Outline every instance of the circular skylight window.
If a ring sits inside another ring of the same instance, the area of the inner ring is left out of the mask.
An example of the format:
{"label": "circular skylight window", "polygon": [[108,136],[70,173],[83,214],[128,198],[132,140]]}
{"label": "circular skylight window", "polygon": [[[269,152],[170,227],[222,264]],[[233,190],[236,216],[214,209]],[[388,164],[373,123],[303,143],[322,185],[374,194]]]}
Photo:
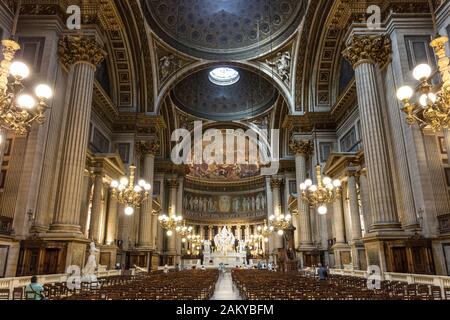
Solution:
{"label": "circular skylight window", "polygon": [[239,72],[232,68],[226,67],[219,67],[212,70],[209,75],[209,80],[213,83],[220,86],[227,86],[232,85],[238,82],[240,78]]}

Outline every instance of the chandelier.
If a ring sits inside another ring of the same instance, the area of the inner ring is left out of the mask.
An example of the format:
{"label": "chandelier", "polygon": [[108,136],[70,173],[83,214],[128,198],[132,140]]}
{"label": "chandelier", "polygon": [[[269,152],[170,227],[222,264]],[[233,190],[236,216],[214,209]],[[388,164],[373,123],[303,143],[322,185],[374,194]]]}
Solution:
{"label": "chandelier", "polygon": [[277,234],[281,236],[282,235],[284,234],[284,230],[288,229],[290,227],[291,223],[292,216],[289,214],[286,215],[282,214],[274,214],[276,215],[271,215],[269,218],[269,223],[268,230],[277,231]]}
{"label": "chandelier", "polygon": [[[421,64],[415,67],[413,71],[413,77],[420,82],[416,90],[408,86],[404,86],[398,89],[397,94],[397,98],[404,103],[402,110],[406,115],[406,122],[410,125],[418,124],[422,128],[429,126],[435,131],[448,128],[450,124],[450,58],[446,55],[445,46],[448,41],[448,37],[440,37],[430,42],[438,59],[438,69],[442,82],[441,84],[434,86],[431,84],[432,68],[427,64]],[[415,92],[418,97],[418,101],[410,102]]]}
{"label": "chandelier", "polygon": [[192,226],[186,226],[184,221],[183,220],[183,224],[181,227],[180,225],[175,228],[176,233],[180,235],[182,237],[182,241],[184,244],[187,240],[187,237],[191,235],[193,230]]}
{"label": "chandelier", "polygon": [[321,171],[321,167],[319,163],[316,167],[317,185],[313,184],[312,180],[308,179],[304,182],[300,184],[300,188],[302,191],[302,199],[309,203],[310,207],[317,207],[318,213],[322,215],[327,214],[327,208],[326,204],[330,203],[340,196],[341,181],[337,179],[333,180],[327,176],[322,179]]}
{"label": "chandelier", "polygon": [[135,171],[136,167],[132,165],[130,168],[130,178],[124,177],[121,178],[120,181],[113,180],[111,183],[112,190],[112,194],[117,200],[121,204],[125,205],[125,215],[132,215],[135,208],[139,208],[142,203],[148,198],[151,185],[142,179],[135,186]]}
{"label": "chandelier", "polygon": [[2,40],[2,47],[3,59],[0,63],[0,126],[21,135],[29,132],[33,123],[43,124],[45,120],[44,113],[48,109],[47,100],[51,98],[53,94],[52,90],[47,84],[39,84],[34,91],[34,96],[26,93],[24,93],[25,89],[23,82],[30,74],[30,69],[25,63],[13,60],[16,53],[20,48],[19,44],[13,40]]}
{"label": "chandelier", "polygon": [[270,235],[274,232],[274,227],[273,225],[269,226],[267,224],[267,220],[264,220],[264,224],[262,227],[261,225],[257,227],[257,233],[261,236],[265,243],[266,241],[266,244],[269,240]]}
{"label": "chandelier", "polygon": [[166,232],[167,236],[172,236],[174,231],[180,226],[183,220],[183,218],[180,214],[180,216],[174,215],[168,216],[164,214],[158,217],[161,226],[164,230],[168,230]]}

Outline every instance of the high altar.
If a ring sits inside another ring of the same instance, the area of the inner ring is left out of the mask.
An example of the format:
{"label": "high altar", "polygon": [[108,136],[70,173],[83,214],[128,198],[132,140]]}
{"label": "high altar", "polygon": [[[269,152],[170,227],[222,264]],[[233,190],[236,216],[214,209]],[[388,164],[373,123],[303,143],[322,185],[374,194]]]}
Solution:
{"label": "high altar", "polygon": [[211,245],[209,241],[204,242],[204,262],[203,260],[204,265],[218,267],[222,263],[226,267],[233,267],[243,265],[246,263],[246,258],[245,245],[243,241],[239,241],[239,250],[234,249],[236,240],[232,232],[228,230],[228,228],[224,226],[220,232],[214,237],[214,241],[216,248],[215,252],[211,252]]}

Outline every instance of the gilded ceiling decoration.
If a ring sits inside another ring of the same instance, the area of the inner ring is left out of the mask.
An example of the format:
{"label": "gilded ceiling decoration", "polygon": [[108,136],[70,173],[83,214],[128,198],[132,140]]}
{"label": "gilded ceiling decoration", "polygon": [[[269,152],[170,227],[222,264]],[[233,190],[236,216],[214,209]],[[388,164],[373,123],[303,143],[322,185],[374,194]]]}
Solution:
{"label": "gilded ceiling decoration", "polygon": [[176,106],[190,114],[204,119],[220,121],[242,120],[246,118],[252,118],[261,114],[269,109],[276,101],[278,94],[276,89],[273,85],[263,78],[252,72],[238,68],[234,68],[240,73],[240,78],[238,82],[232,85],[226,86],[220,86],[213,83],[209,80],[209,72],[214,68],[210,68],[198,72],[181,81],[172,92],[172,98]]}
{"label": "gilded ceiling decoration", "polygon": [[150,26],[164,41],[183,52],[196,57],[208,59],[233,58],[245,59],[268,51],[283,42],[297,30],[303,17],[306,0],[182,0],[175,1],[153,0],[142,0],[145,15]]}

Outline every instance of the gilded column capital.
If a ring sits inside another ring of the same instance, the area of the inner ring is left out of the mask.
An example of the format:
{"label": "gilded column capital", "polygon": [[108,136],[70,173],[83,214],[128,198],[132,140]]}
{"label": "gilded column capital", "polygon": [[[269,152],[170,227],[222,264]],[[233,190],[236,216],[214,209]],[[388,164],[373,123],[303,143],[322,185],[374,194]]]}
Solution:
{"label": "gilded column capital", "polygon": [[168,187],[171,188],[177,188],[179,187],[179,183],[177,179],[168,179],[167,182]]}
{"label": "gilded column capital", "polygon": [[160,147],[160,143],[157,141],[140,141],[136,142],[136,150],[139,156],[143,156],[149,154],[153,155],[154,157],[159,151]]}
{"label": "gilded column capital", "polygon": [[345,59],[347,59],[352,65],[354,69],[360,64],[366,62],[374,64],[378,64],[382,67],[386,65],[391,59],[392,49],[391,40],[388,35],[354,35],[350,44],[342,53]]}
{"label": "gilded column capital", "polygon": [[59,46],[58,50],[60,58],[63,64],[68,67],[78,62],[84,62],[88,63],[92,65],[96,68],[104,59],[107,53],[106,52],[93,37],[65,36],[59,42]]}
{"label": "gilded column capital", "polygon": [[281,179],[280,179],[275,178],[271,179],[271,187],[274,188],[280,188],[283,182],[283,180]]}
{"label": "gilded column capital", "polygon": [[312,154],[314,150],[314,146],[312,141],[304,141],[306,140],[301,141],[297,141],[292,139],[289,144],[290,149],[296,154],[301,154],[307,156],[311,155]]}

